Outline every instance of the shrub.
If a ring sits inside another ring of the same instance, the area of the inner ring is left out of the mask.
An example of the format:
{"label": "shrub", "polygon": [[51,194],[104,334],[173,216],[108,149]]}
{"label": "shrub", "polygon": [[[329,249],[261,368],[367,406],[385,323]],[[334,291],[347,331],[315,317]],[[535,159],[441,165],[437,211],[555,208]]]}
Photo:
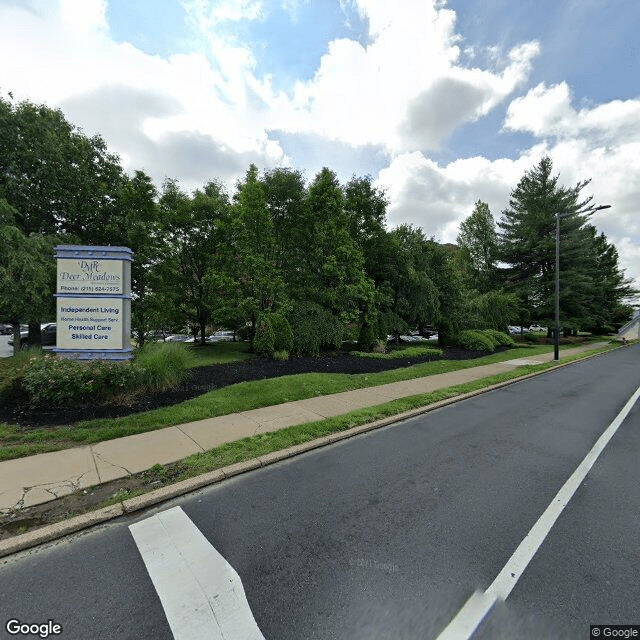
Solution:
{"label": "shrub", "polygon": [[362,351],[371,351],[376,344],[377,340],[376,332],[371,324],[364,322],[361,327],[359,336],[358,341],[358,348]]}
{"label": "shrub", "polygon": [[489,336],[478,330],[467,330],[462,332],[458,335],[457,342],[460,347],[472,350],[487,351],[494,351],[496,344]]}
{"label": "shrub", "polygon": [[263,312],[259,317],[256,323],[256,328],[253,340],[253,349],[258,355],[270,356],[274,350],[275,337],[269,314]]}
{"label": "shrub", "polygon": [[122,362],[97,360],[85,361],[66,359],[55,356],[49,356],[31,362],[24,372],[24,385],[33,404],[55,406],[73,406],[93,400],[102,400],[116,393],[136,386],[139,379],[139,370],[130,362]]}
{"label": "shrub", "polygon": [[511,346],[515,345],[515,340],[511,336],[506,333],[497,330],[491,329],[487,329],[482,331],[482,333],[490,337],[497,345],[504,346]]}
{"label": "shrub", "polygon": [[316,303],[306,302],[300,302],[291,312],[289,319],[293,335],[293,353],[300,355],[307,355],[316,356],[320,354],[321,348],[332,348],[337,349],[341,347],[345,331],[344,325],[339,318]]}
{"label": "shrub", "polygon": [[31,363],[44,357],[44,353],[40,347],[32,347],[27,349],[21,349],[13,356],[0,360],[0,401],[5,402],[19,400],[24,397],[25,392],[24,383],[24,372]]}
{"label": "shrub", "polygon": [[287,350],[278,350],[273,352],[272,357],[274,360],[285,361],[289,359],[289,354]]}
{"label": "shrub", "polygon": [[288,352],[292,351],[294,342],[292,328],[285,316],[279,313],[273,313],[269,317],[274,334],[274,351],[284,351]]}
{"label": "shrub", "polygon": [[136,354],[134,365],[139,373],[139,385],[151,390],[164,390],[176,386],[184,377],[188,366],[189,358],[188,348],[185,344],[177,342],[148,342]]}
{"label": "shrub", "polygon": [[416,346],[411,346],[400,349],[395,349],[387,353],[375,353],[359,351],[353,351],[349,354],[357,357],[379,359],[387,360],[425,356],[442,356],[442,350],[437,348]]}

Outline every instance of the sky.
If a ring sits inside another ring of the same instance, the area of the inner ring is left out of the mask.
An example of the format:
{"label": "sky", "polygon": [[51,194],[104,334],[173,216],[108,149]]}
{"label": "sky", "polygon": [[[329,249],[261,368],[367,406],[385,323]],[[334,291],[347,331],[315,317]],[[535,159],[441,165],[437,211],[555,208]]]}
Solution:
{"label": "sky", "polygon": [[143,169],[160,188],[165,178],[175,178],[186,191],[197,189],[216,177],[232,187],[253,162],[262,170],[285,166],[301,170],[309,182],[326,165],[345,183],[353,176],[369,175],[388,197],[388,228],[410,222],[441,242],[455,242],[461,222],[471,214],[476,200],[486,201],[497,221],[522,175],[548,154],[561,184],[568,186],[590,179],[582,194],[612,208],[596,213],[591,222],[617,246],[621,266],[640,289],[640,52],[640,1],[631,0],[0,0],[0,94],[57,108],[88,135],[100,134],[128,172]]}

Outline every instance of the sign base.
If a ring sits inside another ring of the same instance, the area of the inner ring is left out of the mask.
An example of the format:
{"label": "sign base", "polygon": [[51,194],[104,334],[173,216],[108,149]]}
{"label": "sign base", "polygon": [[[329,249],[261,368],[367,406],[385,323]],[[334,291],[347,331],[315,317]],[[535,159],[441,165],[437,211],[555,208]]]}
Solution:
{"label": "sign base", "polygon": [[83,360],[91,360],[95,359],[110,360],[131,360],[133,357],[133,352],[132,348],[126,349],[100,350],[90,351],[92,350],[66,349],[55,348],[51,351],[62,357],[70,359]]}

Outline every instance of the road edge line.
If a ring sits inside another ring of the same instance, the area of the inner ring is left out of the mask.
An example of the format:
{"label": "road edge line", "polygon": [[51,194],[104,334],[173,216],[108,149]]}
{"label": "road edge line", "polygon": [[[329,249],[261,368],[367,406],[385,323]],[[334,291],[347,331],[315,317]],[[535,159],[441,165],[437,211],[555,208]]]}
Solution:
{"label": "road edge line", "polygon": [[506,600],[547,536],[599,457],[618,430],[640,397],[640,385],[600,436],[556,494],[504,565],[489,587],[483,592],[475,592],[462,608],[437,637],[436,640],[468,640],[477,630],[496,602]]}

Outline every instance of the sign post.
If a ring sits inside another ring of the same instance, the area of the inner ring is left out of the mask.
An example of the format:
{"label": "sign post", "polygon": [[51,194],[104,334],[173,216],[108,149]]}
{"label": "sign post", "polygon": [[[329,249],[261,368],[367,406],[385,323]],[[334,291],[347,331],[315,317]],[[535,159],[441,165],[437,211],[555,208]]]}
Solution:
{"label": "sign post", "polygon": [[59,245],[54,248],[57,263],[57,343],[54,351],[64,357],[79,359],[101,359],[124,360],[133,358],[130,336],[131,332],[131,265],[133,252],[127,247]]}

